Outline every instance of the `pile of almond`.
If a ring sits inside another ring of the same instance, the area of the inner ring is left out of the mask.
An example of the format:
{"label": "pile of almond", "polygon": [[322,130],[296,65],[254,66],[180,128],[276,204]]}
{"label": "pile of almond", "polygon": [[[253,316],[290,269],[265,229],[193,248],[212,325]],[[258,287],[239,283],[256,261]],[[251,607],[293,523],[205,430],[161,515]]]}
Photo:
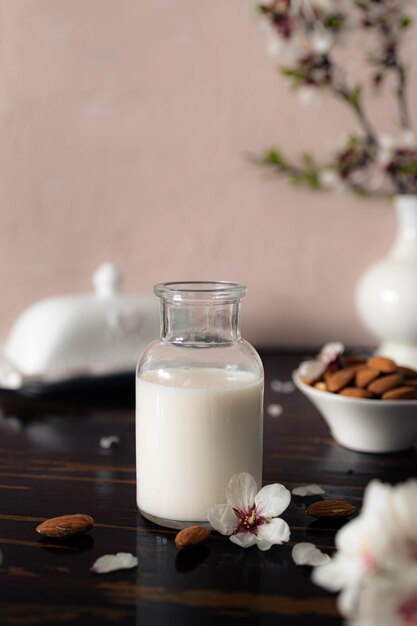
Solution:
{"label": "pile of almond", "polygon": [[367,360],[355,355],[343,355],[328,366],[322,374],[314,379],[302,378],[303,382],[314,387],[319,390],[356,398],[366,398],[388,400],[417,399],[417,371],[411,368],[398,365],[391,359],[383,356],[376,356]]}

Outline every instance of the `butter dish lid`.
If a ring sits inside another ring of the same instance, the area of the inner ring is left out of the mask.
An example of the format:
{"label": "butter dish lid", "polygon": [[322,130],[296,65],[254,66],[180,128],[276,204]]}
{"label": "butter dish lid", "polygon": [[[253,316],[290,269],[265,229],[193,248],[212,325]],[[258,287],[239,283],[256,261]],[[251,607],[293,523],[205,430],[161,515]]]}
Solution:
{"label": "butter dish lid", "polygon": [[48,382],[60,381],[82,376],[96,376],[133,371],[144,347],[159,336],[159,310],[157,301],[153,295],[120,294],[122,277],[117,267],[110,263],[104,263],[93,275],[94,292],[47,298],[30,306],[18,317],[1,349],[0,356],[0,387],[16,389],[30,382]]}

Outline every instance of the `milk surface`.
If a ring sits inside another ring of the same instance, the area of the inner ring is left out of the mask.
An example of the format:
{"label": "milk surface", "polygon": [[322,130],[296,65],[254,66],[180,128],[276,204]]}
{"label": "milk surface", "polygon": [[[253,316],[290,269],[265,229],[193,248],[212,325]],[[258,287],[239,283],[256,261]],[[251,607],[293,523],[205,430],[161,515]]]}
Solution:
{"label": "milk surface", "polygon": [[225,491],[232,474],[245,471],[253,474],[260,488],[262,477],[263,390],[264,381],[247,372],[239,371],[228,372],[217,368],[174,368],[156,372],[144,372],[136,383],[136,441],[137,463],[137,506],[145,513],[170,520],[193,521],[205,521],[207,517],[207,507],[213,504],[225,502]]}

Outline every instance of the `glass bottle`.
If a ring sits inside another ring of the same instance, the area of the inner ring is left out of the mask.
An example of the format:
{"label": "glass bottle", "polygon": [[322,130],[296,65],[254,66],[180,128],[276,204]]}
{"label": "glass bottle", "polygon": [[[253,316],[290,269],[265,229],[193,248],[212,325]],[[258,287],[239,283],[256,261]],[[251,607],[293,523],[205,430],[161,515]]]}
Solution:
{"label": "glass bottle", "polygon": [[161,336],[145,349],[138,363],[136,381],[137,504],[142,515],[155,523],[174,528],[207,521],[207,510],[210,505],[225,502],[225,491],[232,474],[245,471],[252,474],[260,487],[262,482],[263,420],[263,367],[257,352],[240,335],[240,300],[247,292],[246,286],[228,282],[174,282],[155,285],[154,292],[160,298]]}

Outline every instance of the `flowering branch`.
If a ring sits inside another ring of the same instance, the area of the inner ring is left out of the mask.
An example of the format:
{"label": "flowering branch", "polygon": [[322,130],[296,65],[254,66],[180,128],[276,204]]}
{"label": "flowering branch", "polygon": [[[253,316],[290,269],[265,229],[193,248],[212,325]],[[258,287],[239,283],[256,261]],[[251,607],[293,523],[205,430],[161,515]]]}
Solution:
{"label": "flowering branch", "polygon": [[[269,150],[261,162],[288,176],[294,185],[306,185],[314,189],[345,189],[362,196],[386,197],[398,193],[417,193],[417,144],[413,134],[407,100],[407,73],[400,51],[405,32],[413,21],[404,11],[409,0],[275,0],[257,6],[268,29],[270,51],[279,58],[281,73],[289,79],[296,90],[327,93],[341,100],[352,109],[363,134],[349,134],[337,148],[332,158],[324,164],[318,164],[309,152],[304,154],[300,165],[291,164],[279,150]],[[405,134],[401,141],[389,142],[376,130],[367,113],[363,100],[363,88],[360,84],[350,87],[342,67],[334,60],[333,49],[342,43],[349,33],[359,28],[370,30],[375,36],[374,49],[367,59],[374,68],[373,83],[379,88],[389,72],[395,74],[397,83],[396,95],[399,108],[400,125]]]}

